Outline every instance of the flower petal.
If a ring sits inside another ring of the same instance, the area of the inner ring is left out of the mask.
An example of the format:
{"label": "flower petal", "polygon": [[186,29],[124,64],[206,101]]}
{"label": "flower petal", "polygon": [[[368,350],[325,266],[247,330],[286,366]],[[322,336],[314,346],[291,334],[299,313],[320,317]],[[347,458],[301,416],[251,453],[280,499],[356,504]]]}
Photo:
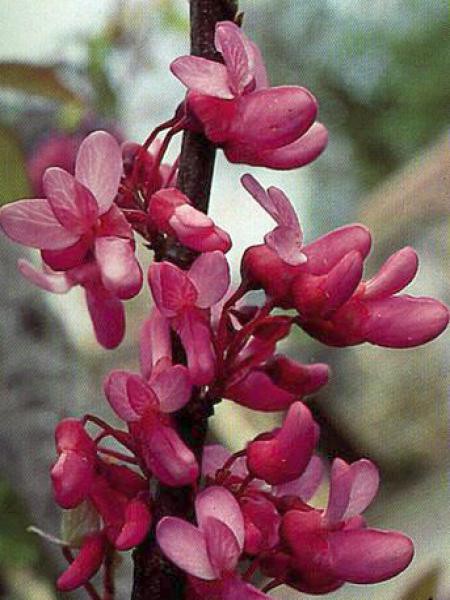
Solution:
{"label": "flower petal", "polygon": [[249,443],[247,447],[247,465],[250,473],[272,485],[276,485],[288,482],[298,478],[303,473],[310,461],[317,441],[317,427],[308,408],[300,402],[294,402],[289,409],[282,426],[268,439],[257,439]]}
{"label": "flower petal", "polygon": [[117,193],[122,173],[122,156],[120,146],[113,136],[104,131],[96,131],[87,136],[80,146],[77,156],[75,170],[75,178],[91,191],[97,202],[100,215],[104,214],[111,206]]}
{"label": "flower petal", "polygon": [[139,415],[143,415],[147,408],[159,409],[159,402],[154,391],[149,385],[141,376],[134,374],[130,374],[129,378],[127,379],[126,386],[129,402],[133,410]]}
{"label": "flower petal", "polygon": [[65,229],[56,218],[47,200],[43,199],[28,199],[15,202],[2,207],[0,211],[0,224],[7,236],[14,241],[30,247],[42,249],[55,250],[64,249],[78,241],[79,236]]}
{"label": "flower petal", "polygon": [[174,324],[175,329],[180,337],[186,353],[189,372],[192,382],[196,385],[206,385],[210,383],[214,377],[216,365],[216,358],[212,341],[212,335],[208,319],[199,309],[192,308],[184,311]]}
{"label": "flower petal", "polygon": [[171,364],[172,356],[170,337],[170,326],[168,320],[159,312],[157,308],[153,308],[149,316],[144,322],[141,328],[140,335],[140,364],[141,372],[145,378],[149,378],[154,367],[162,360]]}
{"label": "flower petal", "polygon": [[137,260],[130,240],[112,236],[110,237],[100,237],[95,240],[95,256],[100,269],[102,281],[105,288],[112,292],[120,299],[129,299],[135,296],[140,290],[142,286],[143,277],[141,268]]}
{"label": "flower petal", "polygon": [[259,150],[276,149],[291,143],[306,133],[313,123],[317,113],[317,102],[311,93],[304,88],[296,86],[282,86],[258,90],[252,93],[238,98],[235,118],[232,124],[227,141],[236,144],[241,144],[245,146],[253,146]]}
{"label": "flower petal", "polygon": [[207,580],[212,580],[216,577],[209,558],[206,546],[205,536],[197,527],[183,520],[176,517],[164,517],[159,522],[156,529],[156,536],[160,547],[166,556],[181,569],[191,575]]}
{"label": "flower petal", "polygon": [[74,178],[70,173],[58,167],[51,167],[46,170],[43,177],[43,184],[45,193],[49,203],[58,221],[68,230],[75,234],[81,234],[88,230],[96,221],[98,214],[98,208],[97,203],[91,192]]}
{"label": "flower petal", "polygon": [[349,503],[352,481],[350,466],[343,459],[337,458],[332,463],[328,501],[327,508],[323,516],[324,522],[331,525],[338,523],[342,520]]}
{"label": "flower petal", "polygon": [[303,251],[307,257],[308,263],[308,271],[315,275],[322,275],[326,274],[347,254],[352,251],[358,251],[364,259],[369,253],[371,246],[371,236],[369,230],[364,226],[360,224],[350,224],[334,230],[322,236],[308,245],[304,246]]}
{"label": "flower petal", "polygon": [[413,558],[414,550],[412,542],[409,538],[398,532],[372,529],[337,530],[329,535],[330,561],[334,573],[338,578],[354,583],[364,584],[384,581],[396,575],[405,569]]}
{"label": "flower petal", "polygon": [[214,44],[216,48],[222,55],[226,66],[229,84],[231,89],[235,95],[242,94],[248,84],[252,82],[253,78],[253,74],[250,70],[249,59],[247,52],[247,46],[244,41],[245,37],[240,28],[230,21],[224,21],[216,24]]}
{"label": "flower petal", "polygon": [[324,470],[323,460],[318,456],[313,456],[305,470],[301,476],[295,480],[274,487],[273,491],[276,496],[292,495],[297,497],[307,503],[315,494],[323,478]]}
{"label": "flower petal", "polygon": [[275,251],[282,260],[289,265],[294,266],[300,265],[308,261],[305,255],[301,250],[301,237],[299,237],[299,232],[291,228],[283,226],[279,226],[267,234],[264,238],[266,244]]}
{"label": "flower petal", "polygon": [[194,285],[198,293],[196,305],[201,308],[208,308],[219,302],[226,292],[230,284],[230,274],[229,265],[223,253],[219,251],[215,251],[202,254],[194,262],[189,271],[189,279]]}
{"label": "flower petal", "polygon": [[405,247],[391,256],[383,265],[377,274],[371,279],[366,282],[364,290],[364,299],[373,299],[391,295],[400,291],[410,283],[416,274],[418,266],[418,258],[416,253],[412,247]]}
{"label": "flower petal", "polygon": [[243,581],[237,577],[231,577],[225,582],[223,591],[222,600],[270,600],[271,597],[260,591],[250,584]]}
{"label": "flower petal", "polygon": [[92,320],[97,341],[105,348],[110,349],[117,347],[122,340],[125,332],[125,315],[123,306],[120,300],[105,289],[98,286],[97,288],[90,287],[86,288],[86,297],[88,309]]}
{"label": "flower petal", "polygon": [[348,504],[344,514],[341,520],[346,520],[361,514],[370,505],[378,490],[379,482],[379,472],[375,465],[370,460],[362,459],[355,462],[350,465],[350,472],[352,480]]}
{"label": "flower petal", "polygon": [[35,285],[47,291],[60,294],[63,294],[70,290],[74,284],[66,273],[56,273],[40,271],[36,269],[33,265],[24,259],[18,259],[18,269],[24,277]]}
{"label": "flower petal", "polygon": [[151,386],[158,398],[161,411],[167,413],[175,412],[187,404],[190,398],[192,385],[188,370],[184,365],[175,365],[162,371],[151,380]]}
{"label": "flower petal", "polygon": [[114,546],[119,550],[128,550],[139,544],[145,539],[151,524],[151,514],[146,504],[141,499],[132,499],[125,508],[124,517],[124,524],[118,536],[115,541]]}
{"label": "flower petal", "polygon": [[181,439],[173,428],[169,426],[155,425],[150,432],[149,430],[144,457],[148,467],[161,482],[169,486],[178,487],[192,484],[198,478],[199,470],[195,457],[192,452]]}
{"label": "flower petal", "polygon": [[369,316],[365,324],[364,334],[367,341],[376,345],[395,348],[407,348],[421,345],[435,338],[447,327],[449,320],[449,310],[444,304],[432,298],[401,295],[369,301],[365,305],[369,310]]}
{"label": "flower petal", "polygon": [[241,549],[234,534],[228,526],[219,519],[212,517],[208,517],[202,526],[202,530],[205,536],[209,558],[218,578],[228,572],[233,571],[237,564],[241,553]]}
{"label": "flower petal", "polygon": [[210,444],[205,446],[204,446],[201,465],[203,477],[209,476],[213,477],[217,471],[222,468],[225,462],[230,458],[231,454],[226,448],[219,444]]}
{"label": "flower petal", "polygon": [[243,516],[237,501],[231,493],[227,489],[217,486],[211,486],[196,496],[195,507],[197,521],[200,529],[202,529],[210,517],[215,518],[225,524],[233,533],[238,543],[241,552],[244,545],[244,539],[245,533]]}
{"label": "flower petal", "polygon": [[148,273],[149,284],[153,295],[154,300],[158,308],[164,316],[171,317],[196,303],[198,295],[197,290],[186,273],[174,265],[165,261],[160,263],[153,263],[150,267]]}
{"label": "flower petal", "polygon": [[58,505],[65,509],[70,509],[75,507],[85,500],[89,493],[91,484],[95,476],[95,463],[89,459],[85,454],[70,450],[62,452],[51,471],[51,476],[55,499]]}
{"label": "flower petal", "polygon": [[271,412],[276,411],[286,410],[299,396],[283,389],[275,384],[267,373],[257,369],[251,371],[240,380],[226,389],[225,393],[225,397],[254,410]]}
{"label": "flower petal", "polygon": [[203,58],[195,56],[183,56],[176,59],[171,63],[170,68],[172,72],[188,89],[199,93],[206,96],[210,96],[223,99],[232,99],[234,96],[228,84],[228,74],[227,69],[223,64]]}
{"label": "flower petal", "polygon": [[300,232],[300,227],[298,218],[293,208],[291,203],[283,191],[275,187],[271,187],[266,191],[251,174],[246,174],[241,178],[241,182],[244,187],[254,198],[268,213],[275,221],[279,225],[283,225]]}
{"label": "flower petal", "polygon": [[105,380],[103,386],[104,392],[109,403],[116,414],[122,419],[127,422],[138,421],[141,417],[139,412],[131,405],[127,389],[127,382],[131,375],[129,371],[113,370]]}
{"label": "flower petal", "polygon": [[282,170],[289,170],[301,167],[312,162],[323,152],[327,145],[328,139],[328,133],[325,127],[320,123],[315,122],[307,132],[296,140],[290,143],[274,149],[262,149],[255,145],[248,146],[244,144],[227,144],[224,150],[226,156],[229,161],[233,163],[241,163],[256,166],[261,166],[273,169]]}
{"label": "flower petal", "polygon": [[88,582],[99,569],[102,564],[106,549],[105,539],[102,533],[96,533],[86,537],[78,554],[74,560],[57,580],[57,588],[63,592],[71,591],[79,587]]}

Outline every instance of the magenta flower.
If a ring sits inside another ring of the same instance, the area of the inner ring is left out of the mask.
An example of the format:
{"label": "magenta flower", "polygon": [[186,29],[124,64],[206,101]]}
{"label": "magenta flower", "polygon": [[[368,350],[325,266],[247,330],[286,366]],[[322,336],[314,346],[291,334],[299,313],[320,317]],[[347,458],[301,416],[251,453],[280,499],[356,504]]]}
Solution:
{"label": "magenta flower", "polygon": [[81,422],[76,419],[65,419],[59,423],[55,431],[55,440],[58,459],[51,471],[51,475],[56,502],[63,508],[68,509],[73,508],[81,503],[87,496],[95,476],[96,450],[95,444],[86,432]]}
{"label": "magenta flower", "polygon": [[[348,254],[326,277],[326,285],[317,287],[306,281],[304,275],[300,274],[292,283],[292,299],[299,313],[298,322],[308,333],[330,345],[345,346],[368,342],[376,345],[397,348],[413,347],[427,342],[438,336],[447,326],[449,319],[449,309],[442,303],[432,298],[397,295],[415,276],[418,264],[417,255],[412,248],[406,247],[391,256],[372,279],[360,282],[361,259],[354,253]],[[341,271],[341,280],[334,276],[337,271]],[[346,269],[340,268],[346,261]],[[323,299],[328,289],[328,298]]]}
{"label": "magenta flower", "polygon": [[302,509],[289,509],[283,517],[281,529],[282,536],[292,554],[287,580],[289,584],[306,593],[324,593],[339,588],[344,582],[361,583],[374,583],[386,580],[396,575],[407,567],[413,556],[413,546],[411,540],[401,533],[367,528],[361,514],[372,501],[378,489],[379,480],[377,468],[369,461],[363,459],[349,465],[340,459],[336,459],[332,467],[328,505],[325,512],[303,505]]}
{"label": "magenta flower", "polygon": [[134,242],[131,228],[122,213],[113,203],[117,193],[122,171],[122,160],[119,146],[111,135],[101,130],[88,136],[81,145],[77,155],[74,177],[63,169],[56,167],[46,169],[43,180],[46,199],[20,200],[2,208],[0,215],[0,225],[10,238],[26,246],[40,249],[44,263],[44,272],[39,272],[23,260],[20,266],[22,274],[38,286],[56,293],[63,293],[76,283],[85,287],[88,306],[98,340],[105,347],[110,348],[119,345],[124,333],[124,318],[120,300],[129,299],[138,293],[142,285],[142,272],[134,254]]}
{"label": "magenta flower", "polygon": [[[318,297],[323,304],[330,307],[342,298],[350,295],[359,281],[357,277],[361,270],[362,261],[369,253],[371,246],[371,237],[368,229],[359,224],[352,224],[337,229],[302,247],[302,254],[307,258],[303,265],[292,266],[288,264],[273,250],[266,245],[251,247],[245,251],[241,269],[243,277],[251,288],[263,288],[276,304],[286,308],[293,308],[292,288],[294,280],[301,276],[306,280],[304,304],[312,296],[311,303]],[[335,282],[340,285],[331,286]]]}
{"label": "magenta flower", "polygon": [[289,317],[279,316],[265,318],[253,331],[249,341],[233,360],[227,361],[226,366],[226,384],[223,393],[224,397],[255,410],[268,411],[285,410],[295,401],[314,392],[327,383],[329,372],[328,366],[321,363],[305,365],[281,355],[274,355],[277,342],[286,337],[290,330],[292,321]]}
{"label": "magenta flower", "polygon": [[125,466],[106,462],[98,457],[96,445],[86,432],[81,421],[74,419],[65,419],[58,424],[55,434],[58,459],[51,471],[51,475],[56,502],[63,508],[68,509],[75,508],[85,501],[89,502],[95,508],[102,520],[101,528],[84,538],[79,553],[73,562],[57,581],[58,590],[68,591],[84,585],[100,567],[109,543],[118,550],[127,550],[141,543],[147,534],[151,524],[151,515],[148,503],[148,484],[145,479]]}
{"label": "magenta flower", "polygon": [[169,262],[155,263],[150,266],[148,273],[149,282],[154,300],[159,310],[170,322],[172,327],[180,337],[186,352],[189,371],[193,384],[203,385],[211,382],[215,374],[216,358],[212,343],[212,334],[210,324],[210,307],[218,303],[227,291],[230,281],[229,266],[223,254],[218,251],[203,254],[197,258],[187,273]]}
{"label": "magenta flower", "polygon": [[174,236],[185,246],[199,252],[209,252],[217,250],[226,253],[231,247],[231,241],[229,235],[223,230],[214,224],[211,218],[193,207],[188,197],[175,188],[167,188],[158,191],[151,197],[148,207],[148,213],[151,225],[158,231]]}
{"label": "magenta flower", "polygon": [[301,251],[303,240],[303,235],[298,218],[289,200],[281,189],[274,187],[270,187],[267,191],[259,184],[255,178],[248,174],[241,177],[241,182],[244,187],[274,220],[277,224],[276,228],[265,236],[265,241],[268,247],[275,251],[279,258],[289,265],[295,266],[306,262],[306,257]]}
{"label": "magenta flower", "polygon": [[185,406],[189,400],[192,386],[187,368],[181,365],[172,366],[169,335],[169,326],[167,320],[155,309],[143,327],[141,341],[141,360],[142,376],[126,371],[112,371],[104,382],[105,394],[112,408],[120,418],[127,422],[137,455],[141,457],[147,468],[161,481],[167,485],[174,486],[189,485],[197,479],[199,471],[197,463],[193,454],[180,438],[173,426],[169,415]]}
{"label": "magenta flower", "polygon": [[101,567],[106,553],[106,541],[104,537],[101,533],[93,533],[85,537],[82,544],[79,552],[75,559],[58,579],[56,585],[59,590],[65,592],[71,591],[80,587],[89,581]]}
{"label": "magenta flower", "polygon": [[295,402],[289,409],[281,428],[269,434],[264,434],[247,445],[247,466],[250,473],[255,477],[263,480],[272,485],[277,485],[289,482],[297,478],[303,473],[311,459],[318,439],[319,431],[308,408],[300,402]]}
{"label": "magenta flower", "polygon": [[311,162],[323,151],[327,142],[327,131],[319,122],[313,126],[317,111],[317,101],[307,89],[296,86],[269,87],[265,68],[258,48],[242,32],[238,26],[231,22],[226,21],[216,24],[215,47],[222,55],[224,64],[193,56],[182,56],[171,63],[171,71],[189,90],[186,101],[187,114],[190,119],[190,127],[196,129],[200,128],[212,142],[222,147],[230,162],[242,163],[279,169],[291,169]]}
{"label": "magenta flower", "polygon": [[210,587],[211,595],[208,594],[208,586],[203,587],[203,598],[227,600],[256,600],[268,597],[252,586],[240,580],[235,570],[244,548],[244,519],[238,503],[230,492],[220,486],[212,486],[196,496],[195,507],[197,527],[177,517],[165,517],[158,522],[156,534],[159,545],[168,558],[184,571],[193,577],[215,583]]}

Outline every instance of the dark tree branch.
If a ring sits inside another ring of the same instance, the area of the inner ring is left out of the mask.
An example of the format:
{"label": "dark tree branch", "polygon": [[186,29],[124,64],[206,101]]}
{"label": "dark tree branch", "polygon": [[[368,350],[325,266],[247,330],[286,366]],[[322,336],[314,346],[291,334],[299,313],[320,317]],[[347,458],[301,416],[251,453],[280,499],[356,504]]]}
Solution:
{"label": "dark tree branch", "polygon": [[[134,576],[132,600],[183,600],[185,593],[185,575],[162,555],[155,540],[155,532],[153,527],[146,541],[137,548],[133,554],[134,564]],[[183,139],[177,186],[188,196],[196,207],[206,213],[208,208],[215,158],[215,147],[201,134],[185,132]],[[191,37],[191,54],[214,60],[221,60],[214,46],[215,25],[218,21],[235,19],[237,11],[237,2],[233,0],[190,0]],[[193,395],[187,406],[175,416],[179,433],[200,460],[207,430],[207,421],[212,409],[209,403],[200,393],[198,389],[194,389]],[[177,515],[190,520],[193,516],[193,494],[191,488],[170,488],[159,484],[156,491],[153,512],[153,520],[154,526],[163,515]],[[156,256],[157,260],[169,260],[183,268],[187,268],[196,255],[188,252],[183,246],[175,243],[164,243]],[[175,362],[185,363],[184,351],[178,338],[174,335],[173,352]]]}
{"label": "dark tree branch", "polygon": [[[178,180],[178,188],[189,197],[196,207],[206,213],[208,209],[210,192],[215,160],[215,147],[203,135],[191,132],[185,132],[183,139]],[[213,60],[220,61],[220,55],[216,52],[214,44],[215,23],[224,20],[234,20],[237,12],[237,3],[233,0],[191,0],[190,5],[191,31],[191,54]]]}

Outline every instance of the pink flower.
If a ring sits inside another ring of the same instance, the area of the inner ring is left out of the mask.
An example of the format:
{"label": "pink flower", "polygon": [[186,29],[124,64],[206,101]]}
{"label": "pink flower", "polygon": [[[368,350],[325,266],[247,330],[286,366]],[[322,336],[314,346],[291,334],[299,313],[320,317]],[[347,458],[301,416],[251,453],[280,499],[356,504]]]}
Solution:
{"label": "pink flower", "polygon": [[189,485],[198,478],[198,466],[193,454],[180,438],[174,428],[169,415],[185,406],[191,395],[191,381],[186,367],[179,365],[172,366],[169,336],[169,328],[167,320],[155,309],[144,325],[141,346],[141,365],[143,376],[124,371],[112,371],[104,382],[105,395],[116,414],[127,423],[135,446],[137,455],[141,457],[148,469],[166,485],[174,486]]}
{"label": "pink flower", "polygon": [[95,476],[96,450],[95,444],[85,431],[81,422],[76,419],[65,419],[59,423],[55,431],[55,438],[58,460],[51,470],[51,474],[56,503],[66,509],[73,508],[81,503],[87,496]]}
{"label": "pink flower", "polygon": [[229,161],[279,169],[291,169],[311,162],[323,151],[327,142],[327,132],[319,122],[313,126],[317,111],[317,101],[307,89],[295,86],[269,87],[266,72],[259,50],[234,23],[226,21],[216,24],[215,47],[222,55],[225,64],[194,56],[184,56],[177,59],[171,64],[172,73],[189,89],[186,101],[187,112],[191,129],[201,129],[212,142],[222,146]]}
{"label": "pink flower", "polygon": [[[350,252],[326,277],[326,282],[318,287],[305,280],[304,274],[299,275],[292,284],[292,299],[299,313],[298,322],[302,328],[315,337],[330,345],[343,346],[358,344],[366,341],[375,345],[399,348],[411,347],[423,344],[435,338],[446,328],[449,318],[449,311],[445,305],[432,298],[417,298],[407,295],[395,295],[400,291],[413,279],[417,270],[418,260],[416,253],[412,248],[406,247],[391,256],[372,279],[360,282],[361,258]],[[334,276],[340,270],[340,277]],[[340,269],[345,262],[345,268]]]}
{"label": "pink flower", "polygon": [[174,236],[185,246],[198,252],[209,252],[217,250],[226,253],[231,247],[231,241],[229,235],[223,230],[215,225],[211,218],[193,207],[188,197],[175,188],[167,188],[158,191],[151,197],[148,207],[148,212],[151,225],[158,231]]}
{"label": "pink flower", "polygon": [[43,140],[34,148],[30,157],[27,161],[27,172],[32,186],[33,194],[40,196],[45,195],[42,182],[43,175],[46,169],[51,166],[57,166],[71,172],[74,166],[76,153],[81,141],[78,135],[69,135],[57,132],[53,132],[50,136]]}
{"label": "pink flower", "polygon": [[226,361],[226,383],[223,396],[240,404],[256,410],[267,411],[285,410],[295,401],[314,392],[327,383],[329,371],[328,366],[321,363],[309,365],[305,365],[281,355],[274,355],[276,343],[287,336],[290,330],[291,324],[291,318],[282,316],[269,316],[264,319],[253,331],[249,341],[233,360]]}
{"label": "pink flower", "polygon": [[101,567],[106,551],[106,541],[104,537],[101,533],[96,533],[85,536],[79,552],[75,559],[58,579],[56,585],[59,590],[65,592],[74,590],[87,583]]}
{"label": "pink flower", "polygon": [[[127,550],[142,542],[150,527],[151,517],[147,499],[147,482],[143,477],[123,465],[107,463],[97,456],[97,447],[85,430],[82,422],[75,419],[65,419],[58,424],[55,434],[58,459],[51,471],[51,475],[56,502],[65,509],[75,508],[85,501],[89,501],[96,509],[103,521],[102,531],[109,543],[119,550]],[[69,573],[63,575],[63,584],[77,587],[90,578],[92,574],[87,576],[82,582],[75,585],[73,575],[74,568],[69,568]],[[80,552],[79,562],[92,564],[92,552],[86,548]],[[98,549],[101,545],[99,539],[93,546]]]}
{"label": "pink flower", "polygon": [[252,175],[247,174],[240,178],[243,186],[277,223],[277,227],[265,236],[265,241],[268,247],[275,251],[279,258],[289,265],[295,266],[306,262],[306,257],[301,251],[303,239],[303,235],[298,218],[289,200],[280,188],[270,187],[266,192]]}
{"label": "pink flower", "polygon": [[[142,285],[142,272],[134,254],[134,242],[131,228],[122,213],[113,203],[117,193],[122,171],[122,160],[119,146],[112,136],[105,132],[99,131],[88,136],[81,145],[77,155],[74,177],[63,169],[56,167],[46,169],[43,181],[46,199],[21,200],[3,207],[0,213],[0,225],[10,238],[24,245],[40,249],[45,266],[43,273],[38,271],[26,262],[21,261],[21,272],[34,283],[47,290],[62,294],[77,283],[85,287],[89,310],[99,342],[109,348],[116,346],[121,341],[124,331],[124,320],[120,300],[129,299],[138,293]],[[106,331],[110,326],[112,333]]]}
{"label": "pink flower", "polygon": [[304,505],[301,509],[288,510],[283,517],[281,529],[282,536],[292,555],[290,569],[286,575],[288,584],[307,593],[325,593],[339,587],[346,581],[354,583],[374,583],[391,578],[406,568],[412,559],[413,547],[411,540],[401,533],[367,528],[361,515],[373,499],[377,491],[379,482],[377,468],[369,461],[364,459],[349,465],[340,459],[335,459],[332,468],[328,506],[324,512]]}
{"label": "pink flower", "polygon": [[297,478],[303,473],[311,459],[318,439],[318,427],[315,423],[308,408],[300,402],[295,402],[289,409],[282,427],[270,434],[264,434],[247,445],[247,466],[250,473],[255,477],[263,480],[272,485],[277,485],[289,482]]}
{"label": "pink flower", "polygon": [[156,159],[161,144],[156,140],[147,151],[139,144],[132,142],[125,142],[121,147],[123,163],[124,177],[117,201],[117,204],[122,208],[128,208],[132,209],[136,207],[135,194],[137,187],[141,192],[146,203],[154,192],[169,185],[173,185],[174,181],[168,181],[168,177],[171,170],[170,165],[166,164],[156,166]]}
{"label": "pink flower", "polygon": [[220,486],[212,486],[197,495],[195,505],[197,527],[177,517],[164,517],[157,525],[156,536],[161,549],[171,561],[188,574],[207,582],[213,582],[210,586],[201,586],[203,593],[202,597],[206,599],[219,598],[223,600],[255,600],[268,597],[249,584],[245,583],[234,573],[243,550],[245,532],[243,515],[236,500],[230,492]]}
{"label": "pink flower", "polygon": [[186,352],[189,371],[193,384],[204,385],[210,383],[214,377],[216,365],[215,353],[213,348],[209,309],[223,297],[229,287],[230,277],[228,264],[222,252],[216,251],[203,254],[197,258],[187,273],[169,262],[154,263],[150,267],[148,273],[149,282],[155,303],[162,314],[169,319],[172,327],[180,337]]}
{"label": "pink flower", "polygon": [[359,282],[363,259],[368,255],[371,245],[371,237],[367,228],[358,224],[352,224],[337,229],[302,247],[301,251],[307,261],[300,265],[292,266],[288,264],[269,246],[255,246],[247,249],[243,257],[241,269],[243,278],[248,282],[249,287],[256,289],[261,288],[279,305],[284,308],[293,308],[292,287],[295,280],[305,280],[305,297],[301,300],[303,304],[318,302],[323,303],[324,309],[329,309],[344,298],[349,296]]}

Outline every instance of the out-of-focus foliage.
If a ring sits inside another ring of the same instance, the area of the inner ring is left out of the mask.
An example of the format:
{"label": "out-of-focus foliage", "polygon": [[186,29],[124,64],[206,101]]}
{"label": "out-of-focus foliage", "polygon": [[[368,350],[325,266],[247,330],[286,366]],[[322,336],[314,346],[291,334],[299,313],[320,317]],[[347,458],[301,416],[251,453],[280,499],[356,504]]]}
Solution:
{"label": "out-of-focus foliage", "polygon": [[25,63],[19,63],[5,62],[0,64],[0,88],[6,88],[21,92],[28,95],[33,95],[42,96],[55,101],[76,103],[81,105],[82,101],[75,91],[63,84],[57,73],[56,69],[50,66]]}
{"label": "out-of-focus foliage", "polygon": [[437,566],[426,572],[416,581],[410,586],[402,596],[400,600],[433,600],[437,598],[437,594],[441,569]]}
{"label": "out-of-focus foliage", "polygon": [[12,565],[17,566],[30,566],[37,563],[39,557],[38,548],[35,538],[31,534],[27,533],[26,528],[28,524],[26,515],[19,500],[6,482],[0,479],[0,565],[8,567]]}
{"label": "out-of-focus foliage", "polygon": [[[372,186],[438,136],[448,124],[449,87],[445,85],[450,67],[450,43],[447,20],[447,2],[424,3],[419,0],[394,0],[386,4],[378,1],[369,4],[363,0],[344,2],[315,0],[305,3],[280,0],[269,5],[257,32],[272,74],[277,83],[284,82],[301,83],[312,90],[320,100],[321,119],[331,130],[331,140],[335,135],[343,136],[351,141],[355,163],[353,174],[363,187]],[[258,18],[257,8],[252,15]]]}
{"label": "out-of-focus foliage", "polygon": [[13,130],[0,124],[0,205],[10,201],[15,198],[23,197],[27,195],[29,191],[29,185],[26,173],[23,152],[20,144]]}

